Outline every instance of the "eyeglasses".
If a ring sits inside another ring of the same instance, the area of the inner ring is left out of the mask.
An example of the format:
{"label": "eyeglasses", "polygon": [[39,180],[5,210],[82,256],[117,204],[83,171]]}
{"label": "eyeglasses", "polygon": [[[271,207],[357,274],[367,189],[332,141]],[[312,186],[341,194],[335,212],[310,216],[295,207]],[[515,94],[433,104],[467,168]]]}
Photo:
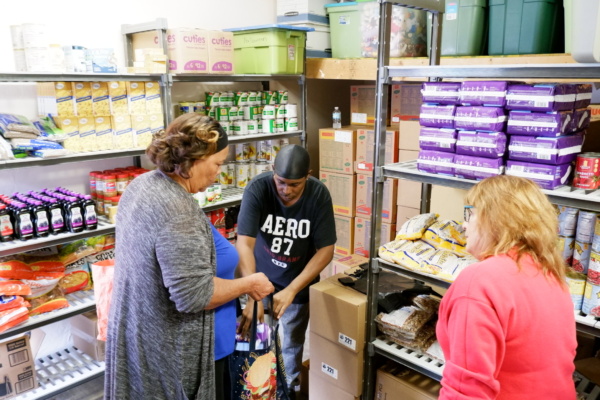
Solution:
{"label": "eyeglasses", "polygon": [[465,205],[464,208],[464,216],[463,214],[464,220],[465,222],[469,222],[470,219],[473,214],[473,212],[474,206],[470,205]]}

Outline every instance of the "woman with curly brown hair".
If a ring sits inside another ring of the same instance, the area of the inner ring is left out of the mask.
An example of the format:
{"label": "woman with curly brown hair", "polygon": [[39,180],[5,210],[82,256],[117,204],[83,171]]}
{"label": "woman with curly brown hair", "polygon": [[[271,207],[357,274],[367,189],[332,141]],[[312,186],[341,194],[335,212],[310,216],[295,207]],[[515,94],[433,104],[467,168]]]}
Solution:
{"label": "woman with curly brown hair", "polygon": [[480,261],[464,269],[453,283],[441,302],[437,327],[437,335],[446,359],[439,399],[575,400],[576,396],[572,375],[574,371],[574,358],[577,345],[573,306],[565,280],[566,265],[558,249],[558,219],[555,209],[536,184],[527,179],[511,176],[498,176],[482,180],[467,193],[465,211],[465,231],[467,238],[467,250]]}
{"label": "woman with curly brown hair", "polygon": [[210,223],[193,197],[195,193],[206,190],[213,182],[227,156],[228,142],[226,133],[214,119],[196,114],[185,114],[175,120],[155,138],[145,152],[158,169],[138,177],[128,186],[119,203],[116,228],[116,259],[114,285],[108,327],[106,356],[105,399],[215,399],[214,350],[214,308],[245,294],[258,301],[273,291],[273,287],[262,272],[236,280],[219,279],[215,274],[216,262],[215,247]]}

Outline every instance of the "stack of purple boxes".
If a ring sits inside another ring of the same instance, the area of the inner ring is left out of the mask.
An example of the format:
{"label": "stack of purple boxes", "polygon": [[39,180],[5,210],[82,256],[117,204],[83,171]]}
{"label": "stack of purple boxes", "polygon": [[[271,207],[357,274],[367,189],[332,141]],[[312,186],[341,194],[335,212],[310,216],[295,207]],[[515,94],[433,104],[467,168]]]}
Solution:
{"label": "stack of purple boxes", "polygon": [[[530,178],[547,190],[566,183],[571,171],[570,164],[581,150],[584,129],[589,124],[590,112],[588,106],[591,100],[591,84],[551,84],[529,85],[500,81],[466,81],[461,83],[437,82],[425,82],[422,87],[423,101],[420,117],[420,150],[417,166],[420,171],[477,180],[504,173],[505,164],[507,169],[506,173]],[[507,133],[512,134],[508,148],[508,159],[505,163],[507,147]]]}

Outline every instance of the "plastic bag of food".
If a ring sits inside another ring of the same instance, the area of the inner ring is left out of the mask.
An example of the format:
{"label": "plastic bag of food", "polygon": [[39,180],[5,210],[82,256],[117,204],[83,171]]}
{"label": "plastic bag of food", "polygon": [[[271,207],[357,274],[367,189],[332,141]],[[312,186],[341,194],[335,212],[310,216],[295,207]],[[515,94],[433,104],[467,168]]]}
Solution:
{"label": "plastic bag of food", "polygon": [[40,136],[47,140],[52,141],[58,142],[66,140],[68,136],[62,129],[58,128],[51,116],[50,115],[45,117],[40,117],[39,120],[34,122],[35,127],[40,131]]}
{"label": "plastic bag of food", "polygon": [[427,213],[415,216],[406,221],[398,231],[395,239],[397,240],[401,239],[410,240],[420,239],[429,226],[430,226],[437,220],[438,214],[432,213]]}
{"label": "plastic bag of food", "polygon": [[8,295],[2,295],[0,298],[0,311],[8,310],[10,309],[22,307],[29,307],[30,303],[25,300],[22,296]]}
{"label": "plastic bag of food", "polygon": [[453,220],[443,220],[434,222],[424,233],[422,240],[423,240],[439,249],[444,249],[454,251],[460,254],[466,254],[465,244],[466,246],[466,241],[461,224]]}
{"label": "plastic bag of food", "polygon": [[0,332],[3,332],[21,323],[26,322],[29,318],[28,308],[24,307],[21,307],[0,311]]}
{"label": "plastic bag of food", "polygon": [[421,263],[433,254],[435,251],[434,247],[427,243],[422,241],[409,242],[410,243],[397,252],[392,256],[393,262],[408,269],[414,270],[418,270]]}
{"label": "plastic bag of food", "polygon": [[437,313],[440,304],[440,300],[428,295],[417,295],[412,299],[413,305],[427,312],[432,314]]}
{"label": "plastic bag of food", "polygon": [[38,136],[40,132],[27,117],[21,115],[4,113],[0,115],[0,133],[4,134],[9,131],[29,133]]}
{"label": "plastic bag of food", "polygon": [[415,338],[417,333],[429,320],[434,313],[419,308],[415,306],[405,306],[390,313],[381,313],[376,317],[376,321],[381,331],[389,336],[411,340]]}
{"label": "plastic bag of food", "polygon": [[436,360],[441,362],[445,362],[445,358],[442,350],[440,345],[434,335],[425,343],[424,348],[424,353],[428,356]]}
{"label": "plastic bag of food", "polygon": [[38,297],[30,299],[31,307],[29,313],[30,316],[32,316],[68,307],[69,304],[62,291],[59,287],[55,287],[54,289]]}
{"label": "plastic bag of food", "polygon": [[381,258],[389,262],[395,263],[393,256],[401,251],[413,242],[405,240],[394,240],[394,241],[384,244],[380,246],[378,254]]}
{"label": "plastic bag of food", "polygon": [[432,253],[420,263],[419,270],[428,274],[437,275],[443,270],[451,271],[463,263],[463,257],[449,250],[440,249]]}
{"label": "plastic bag of food", "polygon": [[75,241],[64,245],[58,246],[58,257],[66,265],[70,264],[78,260],[105,249],[106,235],[97,236]]}
{"label": "plastic bag of food", "polygon": [[31,289],[28,285],[23,282],[19,280],[0,280],[0,295],[14,295],[23,296],[31,294]]}
{"label": "plastic bag of food", "polygon": [[447,263],[443,265],[442,269],[438,272],[437,277],[445,281],[449,282],[453,282],[458,276],[463,269],[472,264],[479,261],[474,257],[467,255],[458,259],[458,263]]}
{"label": "plastic bag of food", "polygon": [[114,260],[106,260],[95,263],[91,265],[92,275],[94,283],[94,293],[96,304],[96,309],[98,320],[98,335],[96,339],[106,341],[106,337],[111,296],[112,296],[114,269]]}
{"label": "plastic bag of food", "polygon": [[11,146],[8,142],[7,140],[0,136],[0,160],[14,159],[15,157],[12,150]]}
{"label": "plastic bag of food", "polygon": [[11,280],[18,279],[27,279],[31,280],[44,279],[59,279],[64,275],[65,269],[64,263],[57,261],[40,260],[29,263],[18,260],[11,260],[9,261],[0,262],[0,279],[7,279]]}

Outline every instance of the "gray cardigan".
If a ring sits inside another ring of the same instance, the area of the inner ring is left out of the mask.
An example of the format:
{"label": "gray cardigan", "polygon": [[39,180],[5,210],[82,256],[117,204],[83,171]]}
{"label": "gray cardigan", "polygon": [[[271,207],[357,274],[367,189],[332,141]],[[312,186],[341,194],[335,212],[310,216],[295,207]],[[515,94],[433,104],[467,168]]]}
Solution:
{"label": "gray cardigan", "polygon": [[210,223],[192,196],[178,184],[159,170],[138,176],[125,191],[119,204],[116,231],[116,261],[113,292],[109,317],[106,352],[105,399],[123,400],[130,399],[190,399],[213,400],[214,393],[214,312],[204,310],[213,295],[216,258]]}

